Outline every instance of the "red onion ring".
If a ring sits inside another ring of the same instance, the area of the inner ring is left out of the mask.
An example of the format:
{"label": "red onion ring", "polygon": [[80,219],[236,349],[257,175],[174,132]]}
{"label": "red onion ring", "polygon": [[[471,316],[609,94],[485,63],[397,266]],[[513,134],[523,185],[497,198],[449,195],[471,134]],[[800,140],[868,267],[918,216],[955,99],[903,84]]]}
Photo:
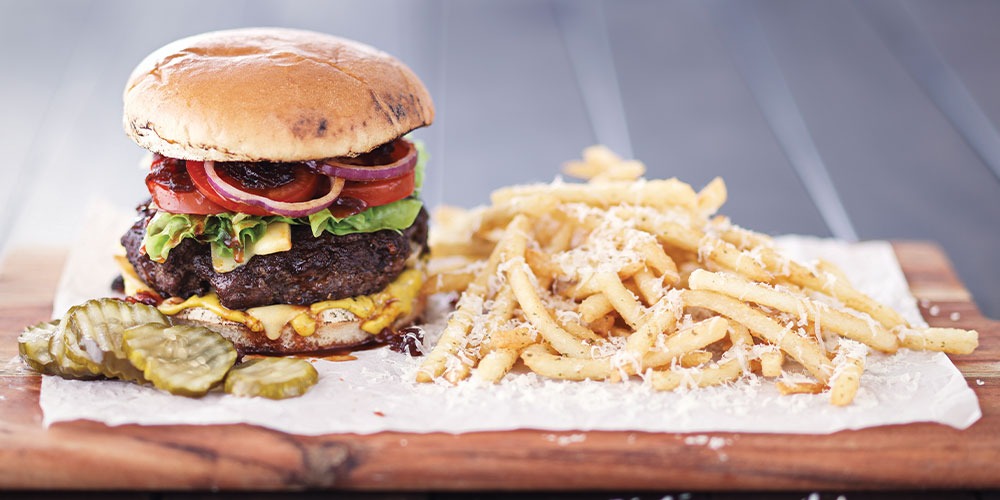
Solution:
{"label": "red onion ring", "polygon": [[308,216],[332,205],[340,194],[346,179],[330,176],[330,189],[322,197],[303,202],[281,202],[247,192],[227,182],[219,176],[215,168],[215,161],[204,161],[204,167],[208,182],[217,193],[224,198],[231,201],[263,208],[272,213],[292,218]]}
{"label": "red onion ring", "polygon": [[316,162],[316,170],[326,175],[354,181],[373,181],[399,177],[414,169],[417,162],[417,149],[411,142],[399,138],[397,142],[404,145],[408,148],[405,154],[400,158],[388,164],[372,166],[354,165],[338,161],[335,157]]}

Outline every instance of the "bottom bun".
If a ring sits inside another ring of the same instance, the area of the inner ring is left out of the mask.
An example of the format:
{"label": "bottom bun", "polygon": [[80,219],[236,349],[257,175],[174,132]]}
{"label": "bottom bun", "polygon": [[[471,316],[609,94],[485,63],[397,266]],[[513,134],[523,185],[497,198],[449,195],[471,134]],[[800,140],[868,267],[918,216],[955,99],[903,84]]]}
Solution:
{"label": "bottom bun", "polygon": [[[242,323],[226,320],[206,308],[190,308],[172,316],[172,323],[202,326],[215,331],[231,341],[241,354],[271,354],[276,355],[306,353],[348,348],[369,344],[376,340],[376,336],[361,329],[361,320],[351,312],[341,309],[331,309],[323,311],[317,319],[317,328],[313,334],[306,336],[299,335],[289,324],[284,325],[278,338],[270,340],[264,332],[253,332]],[[410,325],[419,317],[423,309],[423,302],[419,301],[414,305],[412,313],[395,321],[391,327],[395,330]]]}

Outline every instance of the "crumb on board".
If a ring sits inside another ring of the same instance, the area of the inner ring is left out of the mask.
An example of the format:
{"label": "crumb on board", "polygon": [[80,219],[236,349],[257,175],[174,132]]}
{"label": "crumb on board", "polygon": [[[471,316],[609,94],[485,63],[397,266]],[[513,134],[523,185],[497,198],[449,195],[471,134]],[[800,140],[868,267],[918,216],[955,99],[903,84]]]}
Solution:
{"label": "crumb on board", "polygon": [[580,433],[565,435],[547,434],[542,437],[549,442],[554,442],[561,446],[567,446],[574,443],[579,443],[586,440],[586,434]]}

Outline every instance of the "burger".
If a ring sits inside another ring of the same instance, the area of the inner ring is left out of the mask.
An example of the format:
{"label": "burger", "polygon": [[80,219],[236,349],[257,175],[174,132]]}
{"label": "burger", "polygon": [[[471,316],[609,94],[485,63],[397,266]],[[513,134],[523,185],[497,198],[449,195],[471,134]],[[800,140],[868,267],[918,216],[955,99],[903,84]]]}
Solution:
{"label": "burger", "polygon": [[124,126],[129,137],[151,153],[145,162],[150,200],[139,206],[136,222],[121,239],[126,254],[119,259],[126,294],[132,299],[155,304],[175,322],[206,326],[228,337],[241,352],[279,354],[319,351],[369,343],[409,324],[421,313],[419,258],[426,245],[428,217],[419,198],[425,159],[420,146],[405,135],[432,122],[434,111],[428,92],[411,70],[393,57],[364,44],[324,34],[291,29],[257,28],[211,32],[175,41],[147,56],[131,74],[124,92]]}

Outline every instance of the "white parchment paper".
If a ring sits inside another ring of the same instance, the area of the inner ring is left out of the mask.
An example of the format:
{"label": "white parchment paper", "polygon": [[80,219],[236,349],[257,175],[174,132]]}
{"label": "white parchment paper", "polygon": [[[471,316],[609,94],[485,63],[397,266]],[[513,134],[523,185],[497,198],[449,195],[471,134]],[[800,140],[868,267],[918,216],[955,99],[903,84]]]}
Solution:
{"label": "white parchment paper", "polygon": [[[470,381],[457,386],[414,383],[414,374],[420,360],[382,348],[354,353],[358,360],[343,362],[316,360],[321,382],[303,397],[280,401],[213,394],[197,399],[174,396],[150,388],[117,381],[74,381],[44,376],[40,398],[45,424],[86,418],[111,425],[208,424],[249,423],[295,434],[360,433],[391,431],[455,433],[526,428],[559,431],[615,430],[682,432],[728,431],[770,433],[831,433],[839,430],[915,422],[936,422],[962,429],[982,416],[975,394],[944,354],[902,351],[893,357],[872,353],[854,405],[844,408],[830,406],[827,395],[780,396],[771,382],[753,378],[730,386],[709,388],[684,393],[656,392],[639,380],[623,383],[551,381],[526,373],[511,374],[498,386],[483,386]],[[842,266],[859,289],[896,308],[914,325],[924,325],[889,244],[882,242],[854,244],[800,237],[783,237],[781,243],[794,259],[809,260],[821,256]],[[110,256],[130,220],[130,215],[97,202],[91,208],[87,226],[69,258],[56,298],[53,316],[60,316],[69,306],[92,297],[105,296],[116,269]]]}

